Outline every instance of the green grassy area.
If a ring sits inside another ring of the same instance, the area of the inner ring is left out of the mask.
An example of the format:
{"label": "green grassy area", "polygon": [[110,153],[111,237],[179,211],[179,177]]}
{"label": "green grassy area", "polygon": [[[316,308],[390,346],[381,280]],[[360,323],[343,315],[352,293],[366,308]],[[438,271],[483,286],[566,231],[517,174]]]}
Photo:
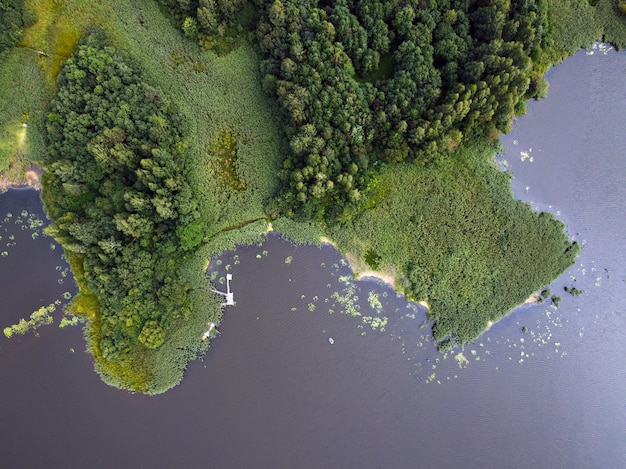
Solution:
{"label": "green grassy area", "polygon": [[443,341],[450,337],[461,343],[471,341],[483,332],[490,321],[494,321],[527,299],[531,294],[550,282],[573,263],[578,251],[577,245],[572,245],[563,232],[564,226],[547,214],[533,213],[530,206],[513,199],[508,174],[498,171],[490,161],[496,150],[488,147],[481,149],[463,149],[436,167],[420,168],[413,165],[390,166],[381,174],[372,199],[372,207],[359,216],[349,225],[331,229],[332,238],[343,252],[353,253],[357,259],[376,260],[377,268],[397,276],[397,286],[415,300],[425,300],[430,306],[429,316],[435,323],[433,331],[436,340]]}
{"label": "green grassy area", "polygon": [[13,165],[19,166],[25,162],[26,156],[31,159],[39,160],[45,149],[45,145],[43,137],[43,116],[48,97],[45,87],[41,86],[43,76],[33,54],[29,51],[22,49],[14,49],[3,56],[0,65],[0,128],[0,173],[7,170]]}
{"label": "green grassy area", "polygon": [[547,66],[558,63],[567,56],[572,54],[581,47],[589,47],[594,41],[601,40],[611,43],[621,49],[626,47],[626,17],[618,12],[617,3],[613,0],[546,0],[548,7],[548,15],[553,41],[550,47],[546,49],[544,59]]}

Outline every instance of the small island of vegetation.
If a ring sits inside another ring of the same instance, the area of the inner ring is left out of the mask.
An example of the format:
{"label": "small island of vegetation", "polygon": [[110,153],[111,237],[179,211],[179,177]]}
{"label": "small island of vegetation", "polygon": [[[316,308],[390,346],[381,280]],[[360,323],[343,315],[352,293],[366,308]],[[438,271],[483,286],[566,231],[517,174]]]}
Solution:
{"label": "small island of vegetation", "polygon": [[52,222],[47,232],[62,243],[79,288],[69,310],[88,319],[85,335],[98,372],[112,385],[154,395],[179,384],[188,362],[206,351],[210,341],[201,339],[207,323],[218,324],[222,318],[221,298],[213,294],[205,271],[208,260],[228,248],[261,240],[269,225],[294,242],[318,243],[324,235],[353,260],[355,269],[382,270],[395,278],[395,286],[414,300],[427,301],[435,341],[442,350],[472,341],[488,326],[555,278],[574,262],[580,247],[565,235],[563,223],[512,198],[509,176],[494,166],[499,134],[510,130],[513,117],[524,112],[526,100],[546,95],[545,71],[580,47],[602,38],[623,48],[626,36],[622,5],[609,0],[558,2],[554,0],[417,1],[341,0],[334,2],[283,0],[225,0],[67,1],[11,0],[0,2],[0,31],[8,31],[0,45],[0,171],[16,170],[32,160],[44,166],[43,199]]}

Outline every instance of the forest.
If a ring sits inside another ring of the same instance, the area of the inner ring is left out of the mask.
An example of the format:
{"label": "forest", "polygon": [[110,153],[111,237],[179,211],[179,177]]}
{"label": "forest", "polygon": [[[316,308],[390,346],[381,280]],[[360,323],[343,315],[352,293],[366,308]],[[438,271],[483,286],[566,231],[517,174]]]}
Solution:
{"label": "forest", "polygon": [[131,60],[111,47],[105,46],[102,36],[93,32],[79,43],[74,54],[65,64],[59,78],[59,87],[47,118],[48,151],[43,162],[46,168],[46,200],[54,223],[46,229],[72,254],[79,258],[89,291],[97,295],[100,323],[98,348],[104,360],[121,361],[139,344],[154,349],[161,345],[172,320],[189,314],[191,305],[186,293],[189,287],[178,274],[180,255],[196,247],[202,240],[203,234],[192,189],[186,181],[185,166],[186,147],[182,137],[180,118],[173,104],[158,90],[146,84]]}
{"label": "forest", "polygon": [[0,148],[10,148],[17,123],[28,122],[27,155],[45,168],[43,199],[53,223],[46,231],[62,243],[80,290],[69,309],[90,319],[85,334],[98,372],[112,385],[156,394],[180,383],[187,362],[207,349],[199,339],[208,320],[219,324],[223,313],[204,272],[209,259],[234,245],[259,242],[270,223],[289,239],[318,243],[321,235],[330,236],[340,250],[360,260],[354,268],[367,264],[393,274],[409,298],[428,301],[435,342],[443,349],[474,340],[491,320],[495,321],[572,265],[580,247],[566,236],[562,223],[513,199],[508,176],[492,165],[500,133],[510,130],[513,117],[524,112],[526,101],[546,95],[545,70],[579,48],[602,38],[624,47],[625,22],[617,5],[609,0],[573,0],[565,6],[555,0],[404,0],[272,1],[212,0],[105,1],[95,4],[71,0],[50,5],[42,0],[1,2],[0,27],[7,31],[0,76],[27,74],[28,78],[0,84]]}

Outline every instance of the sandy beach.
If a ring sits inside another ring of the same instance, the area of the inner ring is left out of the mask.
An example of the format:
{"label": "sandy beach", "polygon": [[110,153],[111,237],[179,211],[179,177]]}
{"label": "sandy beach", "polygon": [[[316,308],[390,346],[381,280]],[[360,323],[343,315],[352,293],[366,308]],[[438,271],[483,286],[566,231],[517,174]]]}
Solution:
{"label": "sandy beach", "polygon": [[0,194],[11,188],[19,188],[30,187],[39,190],[41,187],[41,179],[42,169],[38,164],[31,163],[16,175],[12,175],[2,174],[0,177]]}

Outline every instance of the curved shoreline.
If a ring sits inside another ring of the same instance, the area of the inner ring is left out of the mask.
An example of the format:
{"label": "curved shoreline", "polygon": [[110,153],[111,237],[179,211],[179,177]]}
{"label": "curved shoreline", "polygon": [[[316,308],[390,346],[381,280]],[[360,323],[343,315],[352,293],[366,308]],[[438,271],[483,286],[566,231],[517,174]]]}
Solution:
{"label": "curved shoreline", "polygon": [[[342,253],[353,273],[354,280],[363,280],[367,278],[373,278],[381,281],[392,288],[397,292],[399,291],[396,284],[397,280],[396,276],[390,273],[367,268],[363,269],[358,268],[364,264],[357,257],[357,256],[351,253]],[[496,320],[492,321],[488,321],[481,335],[490,330],[492,326],[503,319],[516,311],[523,306],[537,303],[541,293],[537,291],[531,294],[524,302],[514,307],[507,313]],[[330,239],[326,237],[321,237],[319,241],[323,244],[329,245],[341,252],[336,244]],[[427,300],[416,301],[410,300],[421,305],[428,311],[430,308]]]}
{"label": "curved shoreline", "polygon": [[346,260],[353,273],[354,280],[361,280],[368,277],[375,278],[390,286],[396,291],[396,278],[394,274],[361,267],[365,267],[362,262],[358,259],[356,255],[348,252],[344,253],[339,249],[335,242],[333,242],[329,237],[320,237],[320,241],[322,245],[329,245],[341,253],[341,254]]}
{"label": "curved shoreline", "polygon": [[485,329],[482,333],[489,331],[494,324],[495,324],[516,311],[523,306],[537,303],[540,297],[540,292],[538,291],[533,293],[522,303],[514,307],[507,313],[501,317],[494,321],[488,321]]}
{"label": "curved shoreline", "polygon": [[12,177],[6,174],[12,169],[10,169],[0,175],[0,193],[3,193],[10,189],[17,188],[32,188],[36,190],[41,190],[41,183],[42,167],[35,163],[30,163],[21,169],[16,177]]}
{"label": "curved shoreline", "polygon": [[[341,253],[343,257],[347,260],[349,266],[353,273],[353,280],[361,281],[370,278],[376,279],[389,286],[396,292],[405,293],[397,288],[397,278],[395,274],[388,272],[366,268],[362,269],[359,267],[363,266],[363,262],[360,261],[355,254],[349,253],[342,253],[336,244],[329,238],[321,236],[320,241],[323,245],[329,245]],[[407,300],[421,305],[423,307],[428,311],[430,308],[428,302],[424,300],[417,301],[413,300]]]}

